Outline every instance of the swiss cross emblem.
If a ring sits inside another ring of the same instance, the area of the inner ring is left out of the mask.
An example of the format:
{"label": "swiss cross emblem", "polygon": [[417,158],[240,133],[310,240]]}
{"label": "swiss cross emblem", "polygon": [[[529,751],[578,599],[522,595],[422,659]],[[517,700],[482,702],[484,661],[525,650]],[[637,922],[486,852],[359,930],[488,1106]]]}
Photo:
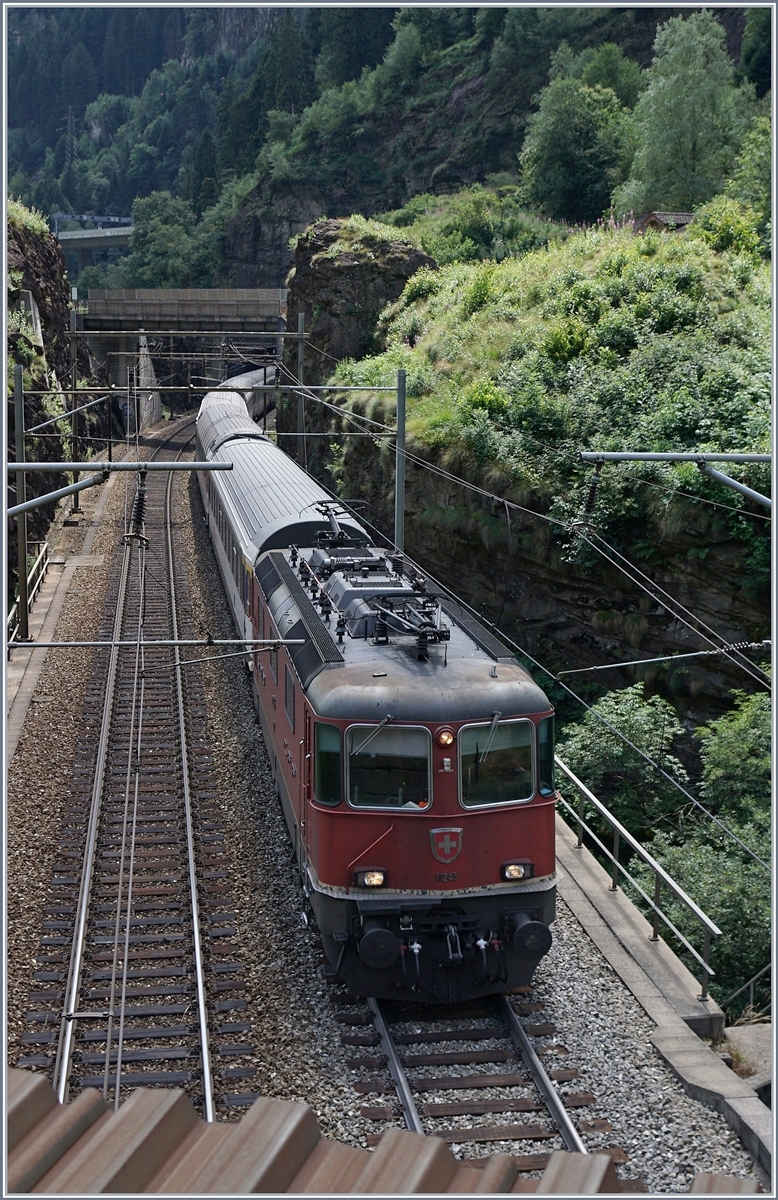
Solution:
{"label": "swiss cross emblem", "polygon": [[462,844],[463,828],[439,828],[430,830],[430,836],[432,852],[435,858],[442,863],[447,864],[455,860],[460,852]]}

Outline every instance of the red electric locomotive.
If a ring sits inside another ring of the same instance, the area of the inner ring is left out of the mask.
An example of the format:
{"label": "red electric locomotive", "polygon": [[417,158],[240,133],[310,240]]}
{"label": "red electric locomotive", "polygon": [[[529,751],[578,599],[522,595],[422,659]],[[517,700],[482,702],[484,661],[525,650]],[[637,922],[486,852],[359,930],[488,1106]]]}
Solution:
{"label": "red electric locomotive", "polygon": [[548,699],[503,644],[398,554],[374,546],[366,531],[253,425],[238,389],[255,381],[252,374],[231,381],[237,392],[206,395],[197,419],[199,457],[234,462],[233,471],[203,474],[200,483],[209,529],[240,636],[287,639],[296,643],[252,656],[255,700],[300,871],[332,968],[357,995],[446,1003],[526,985],[550,943],[555,900],[553,713]]}

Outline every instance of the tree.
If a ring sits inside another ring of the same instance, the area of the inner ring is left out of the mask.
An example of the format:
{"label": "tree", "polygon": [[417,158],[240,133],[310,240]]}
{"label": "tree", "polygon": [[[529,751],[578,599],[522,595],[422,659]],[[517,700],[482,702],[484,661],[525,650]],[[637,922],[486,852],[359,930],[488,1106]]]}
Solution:
{"label": "tree", "polygon": [[611,88],[589,87],[575,78],[557,76],[541,92],[539,110],[529,120],[528,131],[520,158],[523,187],[528,200],[548,216],[573,222],[590,222],[596,220],[607,207],[613,187],[623,176],[628,130],[626,113]]}
{"label": "tree", "polygon": [[754,83],[758,96],[762,97],[770,90],[772,66],[771,45],[771,21],[772,11],[770,7],[748,9],[746,19],[738,75]]}
{"label": "tree", "polygon": [[746,818],[757,812],[769,814],[771,785],[771,714],[770,695],[762,692],[752,695],[736,690],[733,694],[735,705],[732,711],[698,729],[697,736],[702,743],[701,754],[703,765],[703,792],[707,806],[717,812],[725,811]]}
{"label": "tree", "polygon": [[700,10],[686,18],[674,17],[658,29],[654,47],[655,55],[648,73],[648,86],[639,99],[634,112],[636,148],[629,179],[614,192],[613,205],[617,212],[657,210],[690,210],[714,196],[724,184],[751,116],[752,92],[734,87],[733,66],[725,49],[723,28],[710,10]]}
{"label": "tree", "polygon": [[585,63],[581,75],[582,82],[591,88],[597,86],[611,89],[625,108],[633,109],[644,85],[644,74],[637,62],[627,57],[614,42],[603,42],[591,55]]}
{"label": "tree", "polygon": [[268,78],[268,86],[265,96],[268,109],[278,109],[298,114],[315,99],[316,92],[313,75],[314,67],[310,44],[301,23],[295,17],[291,9],[284,9],[282,18],[273,26],[264,65]]}
{"label": "tree", "polygon": [[63,60],[61,74],[62,97],[65,105],[70,106],[81,116],[86,107],[98,94],[97,78],[91,56],[82,42],[78,42],[72,51]]}
{"label": "tree", "polygon": [[580,723],[566,727],[560,741],[560,755],[567,764],[635,836],[653,830],[659,821],[675,815],[682,803],[682,794],[608,726],[613,726],[680,783],[686,783],[687,777],[684,768],[671,751],[673,743],[685,733],[672,706],[658,695],[646,700],[643,683],[608,694],[593,705]]}
{"label": "tree", "polygon": [[218,193],[216,181],[217,170],[215,145],[210,130],[205,129],[199,141],[192,162],[188,192],[196,215],[199,219],[205,209],[213,205]]}
{"label": "tree", "polygon": [[194,225],[194,216],[189,201],[174,197],[169,192],[153,192],[148,197],[136,199],[132,206],[133,225],[132,251],[125,261],[124,272],[128,287],[177,288],[192,286],[191,258],[192,248],[191,232]]}
{"label": "tree", "polygon": [[758,227],[765,249],[769,250],[769,238],[768,229],[771,217],[772,153],[771,123],[769,116],[758,117],[744,141],[733,173],[726,186],[726,194],[751,208],[758,214]]}
{"label": "tree", "polygon": [[380,62],[394,35],[392,21],[398,10],[390,8],[326,8],[314,10],[318,15],[316,35],[318,44],[315,68],[316,81],[321,91],[359,77],[364,67],[372,68]]}

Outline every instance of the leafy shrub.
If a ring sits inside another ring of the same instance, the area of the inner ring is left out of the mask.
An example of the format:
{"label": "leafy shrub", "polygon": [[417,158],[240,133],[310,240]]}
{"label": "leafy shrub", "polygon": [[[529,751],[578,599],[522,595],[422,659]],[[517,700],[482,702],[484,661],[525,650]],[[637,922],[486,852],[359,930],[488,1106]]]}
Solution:
{"label": "leafy shrub", "polygon": [[9,197],[7,203],[7,221],[19,229],[27,229],[35,233],[43,235],[50,232],[48,224],[43,214],[36,209],[27,207],[19,200]]}
{"label": "leafy shrub", "polygon": [[493,296],[492,284],[495,277],[495,269],[493,264],[487,264],[477,270],[462,297],[462,310],[465,316],[471,316],[486,305]]}
{"label": "leafy shrub", "polygon": [[466,405],[473,409],[484,409],[491,417],[500,417],[508,407],[509,399],[504,390],[488,379],[479,379],[467,387],[463,395],[463,399]]}
{"label": "leafy shrub", "polygon": [[419,299],[425,299],[437,293],[441,285],[441,280],[439,273],[427,267],[423,267],[418,270],[409,280],[404,289],[400,299],[401,305],[405,306]]}
{"label": "leafy shrub", "polygon": [[579,319],[572,317],[556,323],[550,327],[541,344],[543,350],[549,358],[557,362],[564,363],[585,352],[589,344],[589,337],[587,328]]}
{"label": "leafy shrub", "polygon": [[758,227],[759,219],[754,210],[741,204],[735,199],[721,195],[696,210],[693,228],[703,239],[717,251],[726,251],[747,256],[757,256],[760,249],[760,241]]}
{"label": "leafy shrub", "polygon": [[657,695],[646,699],[643,683],[611,693],[597,701],[578,724],[566,726],[560,741],[560,756],[567,764],[611,810],[617,818],[636,836],[650,835],[661,820],[672,817],[680,808],[681,794],[643,758],[597,718],[601,717],[662,766],[671,777],[684,784],[688,781],[686,771],[672,752],[673,742],[685,734],[673,707]]}
{"label": "leafy shrub", "polygon": [[424,236],[422,241],[423,247],[441,266],[460,261],[475,261],[479,256],[478,252],[479,247],[471,238],[465,237],[458,229],[448,233],[431,233]]}

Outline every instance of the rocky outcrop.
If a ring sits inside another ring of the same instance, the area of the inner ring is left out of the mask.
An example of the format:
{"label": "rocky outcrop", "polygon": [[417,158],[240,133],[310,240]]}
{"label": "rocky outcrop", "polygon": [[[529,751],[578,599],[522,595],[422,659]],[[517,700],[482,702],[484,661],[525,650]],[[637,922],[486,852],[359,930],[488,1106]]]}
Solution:
{"label": "rocky outcrop", "polygon": [[[26,222],[24,215],[10,214],[7,228],[8,294],[9,313],[7,403],[8,459],[15,459],[14,378],[16,363],[23,367],[25,430],[39,425],[51,415],[45,404],[44,391],[54,395],[71,381],[69,287],[64,256],[53,234],[38,229],[39,221]],[[62,426],[52,425],[42,435],[26,437],[26,457],[28,461],[62,461],[70,458],[70,450],[61,437]],[[30,511],[27,516],[28,542],[44,540],[55,509],[51,503]],[[27,498],[44,494],[64,485],[66,476],[40,472],[26,475]],[[17,581],[17,538],[16,519],[10,519],[7,531],[8,569],[8,603],[12,603]],[[97,408],[82,416],[81,433],[101,436],[107,418]],[[97,383],[83,339],[78,339],[77,378]],[[9,507],[16,502],[16,474],[9,475],[7,494]]]}
{"label": "rocky outcrop", "polygon": [[[336,363],[345,358],[359,359],[384,347],[377,341],[376,328],[379,315],[386,305],[399,297],[411,276],[423,266],[436,268],[435,261],[412,243],[399,236],[389,238],[369,233],[369,227],[353,229],[348,218],[335,220],[322,219],[315,222],[297,239],[293,268],[288,277],[287,329],[296,331],[299,313],[304,314],[308,344],[305,353],[305,382],[321,384],[330,377]],[[296,369],[296,351],[291,343],[286,358],[288,366]]]}
{"label": "rocky outcrop", "polygon": [[[306,338],[303,379],[308,385],[325,383],[340,360],[347,358],[359,359],[382,348],[376,329],[379,315],[386,305],[399,297],[411,276],[422,266],[436,268],[436,262],[409,241],[379,228],[371,232],[369,223],[360,218],[318,219],[297,239],[293,268],[288,277],[287,330],[296,331],[299,313],[304,315]],[[277,409],[277,427],[280,435],[297,430],[296,402],[282,395]],[[313,438],[307,453],[307,464],[327,478],[327,466],[321,438]],[[313,413],[308,405],[306,429],[321,434],[330,426],[325,409]],[[293,375],[297,376],[297,343],[289,338],[285,345],[285,364]],[[289,453],[297,453],[296,440],[280,438]]]}
{"label": "rocky outcrop", "polygon": [[224,238],[224,257],[227,286],[238,288],[278,288],[294,264],[294,253],[289,244],[292,238],[323,214],[321,197],[289,194],[275,199],[264,196],[258,189],[248,197],[245,204],[226,226]]}
{"label": "rocky outcrop", "polygon": [[[69,287],[64,256],[58,242],[51,234],[39,233],[28,227],[21,227],[9,221],[7,237],[7,260],[10,284],[9,289],[9,307],[19,302],[21,291],[29,291],[38,309],[43,338],[43,349],[49,374],[53,371],[59,380],[64,380],[70,368],[70,352],[67,336],[69,325]],[[84,373],[88,372],[89,361],[85,350],[79,365]],[[21,347],[20,338],[13,338],[13,344]]]}

